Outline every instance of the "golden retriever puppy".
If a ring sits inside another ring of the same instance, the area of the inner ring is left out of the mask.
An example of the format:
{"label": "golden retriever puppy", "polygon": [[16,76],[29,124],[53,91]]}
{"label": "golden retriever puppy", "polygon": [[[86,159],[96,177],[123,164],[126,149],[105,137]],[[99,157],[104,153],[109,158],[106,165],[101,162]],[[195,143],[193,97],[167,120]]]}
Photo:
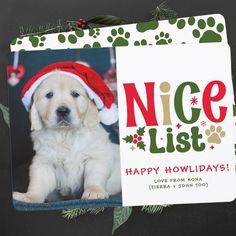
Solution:
{"label": "golden retriever puppy", "polygon": [[30,112],[30,116],[32,127],[32,138],[34,145],[35,154],[30,167],[30,180],[27,192],[25,193],[14,192],[12,197],[16,200],[33,203],[43,203],[52,192],[56,190],[64,196],[74,193],[83,187],[82,199],[103,199],[120,192],[121,188],[119,152],[119,146],[112,143],[109,139],[108,134],[100,124],[97,107],[89,98],[85,90],[78,81],[68,75],[62,74],[58,71],[56,71],[39,85],[33,96],[33,102]]}

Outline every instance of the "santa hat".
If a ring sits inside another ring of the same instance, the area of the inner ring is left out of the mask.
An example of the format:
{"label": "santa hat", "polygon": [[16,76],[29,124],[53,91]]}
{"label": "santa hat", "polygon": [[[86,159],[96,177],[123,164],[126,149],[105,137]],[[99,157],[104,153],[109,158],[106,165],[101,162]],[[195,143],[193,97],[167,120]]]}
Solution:
{"label": "santa hat", "polygon": [[27,111],[29,111],[31,106],[32,100],[33,95],[39,85],[46,79],[50,76],[59,71],[63,74],[70,76],[80,82],[81,85],[83,86],[91,100],[95,100],[94,101],[99,111],[100,121],[106,125],[110,125],[114,123],[118,120],[118,116],[117,107],[114,101],[114,96],[109,88],[101,78],[96,71],[89,67],[75,62],[67,61],[69,62],[58,62],[47,66],[42,69],[33,76],[25,85],[21,93],[22,101]]}

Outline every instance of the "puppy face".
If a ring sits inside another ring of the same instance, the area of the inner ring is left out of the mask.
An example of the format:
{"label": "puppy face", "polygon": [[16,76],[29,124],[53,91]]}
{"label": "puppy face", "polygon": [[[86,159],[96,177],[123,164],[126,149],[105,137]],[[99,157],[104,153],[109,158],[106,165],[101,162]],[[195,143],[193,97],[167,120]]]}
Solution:
{"label": "puppy face", "polygon": [[52,75],[42,82],[35,92],[33,99],[33,103],[31,109],[30,115],[32,127],[33,130],[38,130],[44,127],[49,128],[78,128],[83,125],[89,127],[96,125],[99,121],[98,112],[96,107],[93,102],[89,99],[84,88],[82,86],[77,80],[73,78],[68,75],[61,74],[59,71],[55,71]]}

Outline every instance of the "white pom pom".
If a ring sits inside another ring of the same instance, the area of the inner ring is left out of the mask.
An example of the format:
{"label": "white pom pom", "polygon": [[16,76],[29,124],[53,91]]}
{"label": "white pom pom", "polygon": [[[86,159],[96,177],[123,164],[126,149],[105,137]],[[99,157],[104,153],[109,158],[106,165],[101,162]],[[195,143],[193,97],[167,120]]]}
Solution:
{"label": "white pom pom", "polygon": [[117,120],[118,122],[118,110],[117,105],[113,103],[111,107],[109,109],[106,107],[105,107],[100,111],[99,112],[100,120],[103,124],[108,125],[114,124]]}

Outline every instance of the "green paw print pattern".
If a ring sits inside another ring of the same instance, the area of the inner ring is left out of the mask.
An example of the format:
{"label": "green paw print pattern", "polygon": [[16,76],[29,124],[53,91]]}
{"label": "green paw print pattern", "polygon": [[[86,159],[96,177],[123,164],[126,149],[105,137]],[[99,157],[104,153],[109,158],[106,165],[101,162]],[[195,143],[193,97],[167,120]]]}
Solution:
{"label": "green paw print pattern", "polygon": [[[202,19],[199,20],[197,24],[199,29],[197,29],[193,30],[193,35],[195,38],[199,38],[199,42],[201,43],[214,42],[221,42],[222,40],[222,38],[220,34],[224,29],[224,25],[220,23],[216,25],[215,19],[213,17],[209,17],[206,21]],[[206,27],[209,27],[209,29],[206,29]],[[202,32],[203,30],[203,34]]]}
{"label": "green paw print pattern", "polygon": [[186,21],[184,19],[180,19],[172,18],[174,19],[170,19],[169,22],[171,25],[177,24],[176,25],[178,29],[183,29],[186,25]]}
{"label": "green paw print pattern", "polygon": [[95,38],[97,38],[98,35],[99,37],[100,33],[100,29],[98,28],[96,29],[89,29],[89,36]]}
{"label": "green paw print pattern", "polygon": [[16,38],[11,41],[11,45],[17,45],[15,44],[21,45],[22,43],[22,42],[21,38]]}
{"label": "green paw print pattern", "polygon": [[160,35],[156,35],[155,38],[157,41],[156,40],[156,45],[162,45],[169,44],[173,41],[172,40],[170,37],[169,33],[167,33],[161,32]]}
{"label": "green paw print pattern", "polygon": [[46,39],[46,37],[44,36],[29,36],[29,40],[31,43],[33,47],[38,47],[38,46],[42,47],[44,46],[44,42]]}
{"label": "green paw print pattern", "polygon": [[85,48],[100,48],[101,46],[99,42],[94,42],[91,46],[90,44],[86,44],[82,47]]}
{"label": "green paw print pattern", "polygon": [[129,44],[128,40],[130,37],[130,33],[128,32],[124,32],[124,29],[121,27],[119,27],[118,30],[114,29],[111,30],[111,35],[107,37],[108,42],[112,43],[112,46],[116,47],[117,46],[128,46]]}
{"label": "green paw print pattern", "polygon": [[[67,36],[68,41],[72,44],[73,44],[77,43],[78,38],[80,38],[84,37],[84,31],[79,29],[75,31],[73,35],[72,33]],[[65,43],[66,41],[66,36],[63,34],[59,34],[58,37],[58,41],[61,43]]]}
{"label": "green paw print pattern", "polygon": [[142,41],[138,41],[138,40],[134,42],[134,46],[144,46],[148,45],[147,41],[144,39],[140,40]]}
{"label": "green paw print pattern", "polygon": [[145,32],[149,30],[153,30],[157,29],[159,25],[158,21],[149,21],[151,22],[147,22],[137,23],[136,27],[137,31],[141,32],[141,33]]}

